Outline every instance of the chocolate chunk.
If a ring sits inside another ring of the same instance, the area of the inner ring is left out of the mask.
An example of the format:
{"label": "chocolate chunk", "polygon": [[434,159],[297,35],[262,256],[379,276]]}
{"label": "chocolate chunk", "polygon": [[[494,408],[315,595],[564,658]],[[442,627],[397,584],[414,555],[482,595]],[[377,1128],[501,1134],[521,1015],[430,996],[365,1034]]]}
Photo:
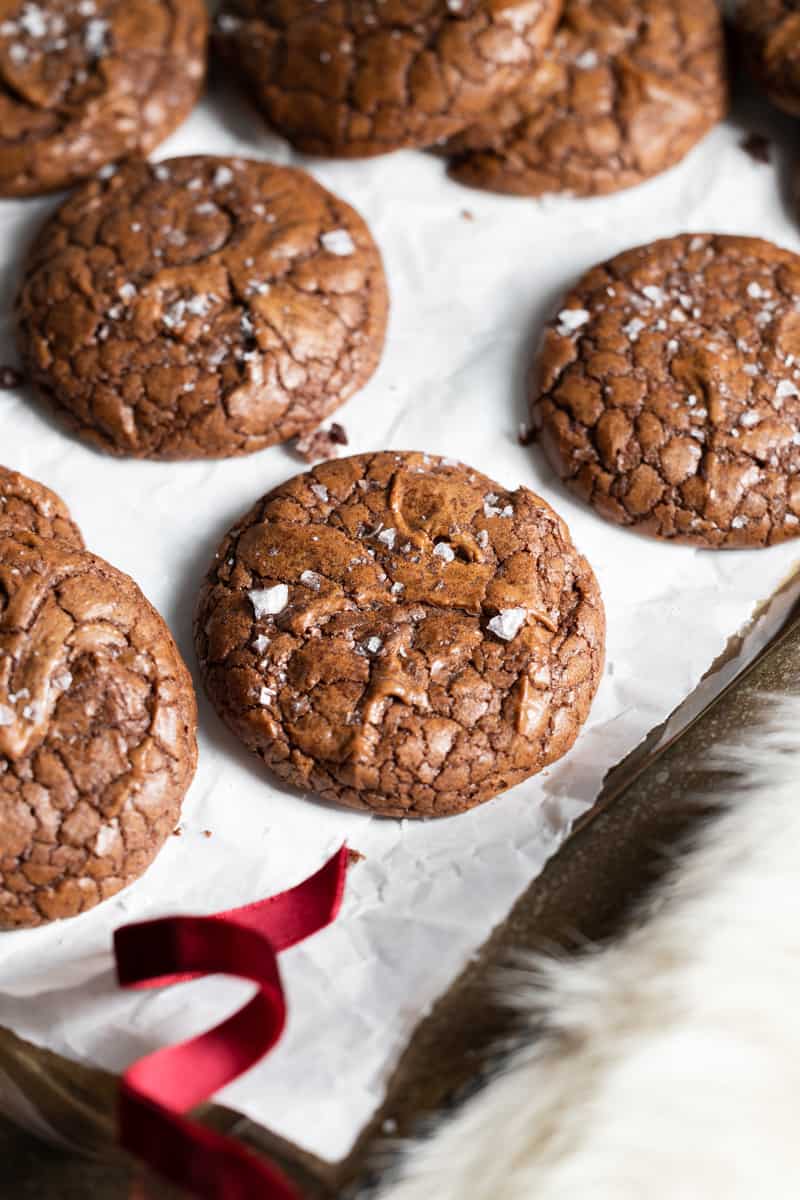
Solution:
{"label": "chocolate chunk", "polygon": [[215,42],[218,52],[247,89],[269,124],[305,153],[355,157],[379,154],[406,146],[429,146],[457,131],[481,111],[518,86],[551,39],[563,0],[530,0],[523,4],[494,4],[484,0],[417,0],[402,4],[363,0],[356,4],[333,0],[322,8],[312,0],[226,0],[216,22]]}
{"label": "chocolate chunk", "polygon": [[162,620],[129,578],[94,556],[58,540],[17,532],[0,534],[0,587],[6,604],[0,613],[0,928],[31,926],[84,912],[139,877],[174,830],[196,763],[196,707],[190,677]]}
{"label": "chocolate chunk", "polygon": [[489,190],[535,196],[563,192],[584,196],[607,193],[630,187],[675,165],[725,114],[728,102],[722,21],[715,0],[569,0],[552,46],[515,94],[501,100],[443,148],[452,156],[451,175],[462,183]]}
{"label": "chocolate chunk", "polygon": [[33,195],[69,186],[122,158],[147,154],[185,119],[195,103],[203,87],[208,20],[203,0],[45,0],[35,4],[9,0],[0,9],[0,196]]}
{"label": "chocolate chunk", "polygon": [[798,536],[800,523],[800,257],[757,238],[686,234],[628,251],[590,271],[566,297],[555,320],[548,327],[531,394],[531,416],[548,459],[569,486],[607,518],[645,534],[704,547],[759,547]]}
{"label": "chocolate chunk", "polygon": [[253,452],[313,429],[369,378],[381,356],[389,302],[380,255],[364,222],[355,211],[302,172],[264,162],[197,156],[151,164],[131,161],[109,179],[92,181],[75,192],[46,224],[32,250],[18,304],[20,347],[29,375],[69,427],[94,446],[114,454],[165,459],[225,457]]}
{"label": "chocolate chunk", "polygon": [[602,670],[605,625],[602,604],[594,574],[572,544],[566,526],[546,503],[524,487],[512,492],[458,463],[417,453],[382,453],[343,458],[296,477],[263,497],[225,538],[202,588],[196,612],[195,641],[205,687],[220,716],[282,781],[327,800],[388,816],[439,816],[465,811],[527,778],[567,753],[588,713]]}

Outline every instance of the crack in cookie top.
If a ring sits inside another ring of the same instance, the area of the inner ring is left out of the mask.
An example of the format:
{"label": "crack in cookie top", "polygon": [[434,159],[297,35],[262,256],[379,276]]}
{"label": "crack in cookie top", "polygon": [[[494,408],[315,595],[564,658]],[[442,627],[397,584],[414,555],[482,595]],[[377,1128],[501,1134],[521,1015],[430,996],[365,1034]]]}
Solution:
{"label": "crack in cookie top", "polygon": [[0,927],[29,926],[82,912],[126,886],[144,871],[174,827],[196,763],[196,707],[190,678],[166,627],[132,581],[97,558],[61,542],[21,533],[0,535]]}
{"label": "crack in cookie top", "polygon": [[381,257],[365,224],[354,210],[300,171],[257,161],[189,156],[155,165],[131,161],[109,178],[88,183],[76,192],[46,225],[32,250],[18,304],[21,350],[30,375],[73,430],[99,448],[112,453],[168,459],[218,457],[253,452],[311,429],[371,377],[383,349],[388,301]]}
{"label": "crack in cookie top", "polygon": [[531,421],[553,466],[574,490],[608,518],[647,534],[709,547],[764,546],[800,533],[800,257],[762,240],[743,237],[687,234],[628,251],[590,271],[566,298],[546,333],[531,396]]}
{"label": "crack in cookie top", "polygon": [[55,538],[68,543],[79,549],[83,549],[83,540],[80,531],[71,518],[69,511],[61,498],[44,485],[0,465],[0,536],[16,531],[32,532],[44,538]]}
{"label": "crack in cookie top", "polygon": [[352,156],[379,154],[404,146],[427,146],[455,132],[491,103],[519,84],[552,36],[563,0],[524,0],[518,4],[492,0],[225,0],[216,23],[218,48],[241,75],[268,122],[306,153]]}
{"label": "crack in cookie top", "polygon": [[118,158],[150,151],[187,116],[198,96],[204,79],[207,18],[202,0],[0,0],[0,195],[28,195],[64,187]]}
{"label": "crack in cookie top", "polygon": [[603,668],[604,616],[597,583],[588,564],[574,549],[565,525],[545,502],[523,487],[512,493],[464,465],[422,454],[386,452],[325,463],[267,494],[226,537],[200,595],[196,619],[196,646],[207,691],[221,716],[282,780],[331,800],[390,816],[438,816],[471,808],[541,769],[568,751],[588,713]]}
{"label": "crack in cookie top", "polygon": [[793,115],[800,115],[800,2],[796,0],[743,0],[736,11],[736,19],[745,57],[753,75],[774,104]]}
{"label": "crack in cookie top", "polygon": [[499,103],[446,145],[445,150],[453,156],[450,173],[461,182],[495,191],[532,195],[560,192],[588,195],[611,192],[637,184],[677,163],[725,114],[728,103],[723,25],[715,0],[569,0],[552,46],[519,90]]}

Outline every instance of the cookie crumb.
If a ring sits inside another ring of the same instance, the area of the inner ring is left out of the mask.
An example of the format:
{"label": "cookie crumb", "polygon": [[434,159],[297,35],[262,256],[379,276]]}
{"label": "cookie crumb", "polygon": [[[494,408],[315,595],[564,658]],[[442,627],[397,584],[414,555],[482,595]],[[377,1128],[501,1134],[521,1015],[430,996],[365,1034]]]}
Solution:
{"label": "cookie crumb", "polygon": [[348,867],[355,866],[358,862],[366,860],[366,856],[358,850],[348,847],[347,850],[347,861]]}
{"label": "cookie crumb", "polygon": [[467,209],[462,209],[460,215],[462,219],[468,222],[473,222],[475,219],[473,212]]}
{"label": "cookie crumb", "polygon": [[204,837],[206,838],[210,838],[212,837],[212,833],[210,830],[206,829],[202,831]]}
{"label": "cookie crumb", "polygon": [[4,365],[0,367],[0,390],[8,390],[16,388],[22,385],[24,378],[21,372],[15,367],[8,365]]}
{"label": "cookie crumb", "polygon": [[763,134],[752,132],[740,140],[740,148],[755,162],[761,164],[769,164],[771,160],[771,140]]}
{"label": "cookie crumb", "polygon": [[348,445],[348,438],[345,428],[340,424],[334,421],[328,429],[317,429],[308,434],[296,439],[293,448],[300,458],[309,463],[317,461],[335,459],[338,455],[338,447]]}
{"label": "cookie crumb", "polygon": [[518,441],[521,446],[528,446],[534,443],[537,435],[534,427],[523,421],[519,423],[518,432]]}

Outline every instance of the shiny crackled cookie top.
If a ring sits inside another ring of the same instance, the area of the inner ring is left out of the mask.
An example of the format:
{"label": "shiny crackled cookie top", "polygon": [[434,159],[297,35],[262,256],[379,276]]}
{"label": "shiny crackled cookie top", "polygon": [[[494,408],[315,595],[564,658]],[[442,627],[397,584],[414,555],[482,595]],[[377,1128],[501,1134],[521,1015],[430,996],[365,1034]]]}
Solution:
{"label": "shiny crackled cookie top", "polygon": [[560,0],[314,0],[225,0],[216,21],[217,47],[245,83],[270,124],[306,153],[351,156],[379,154],[404,146],[427,146],[457,131],[495,100],[519,84],[550,40],[562,7]]}
{"label": "shiny crackled cookie top", "polygon": [[586,715],[600,677],[605,620],[597,585],[588,563],[575,551],[565,525],[545,502],[523,487],[511,493],[464,465],[418,453],[377,453],[324,464],[267,494],[226,537],[201,593],[196,619],[196,644],[207,689],[222,718],[285,781],[345,804],[391,815],[441,815],[472,807],[542,768],[569,749]]}
{"label": "shiny crackled cookie top", "polygon": [[72,520],[68,509],[61,498],[44,485],[21,474],[0,465],[0,536],[14,531],[33,532],[44,538],[57,538],[79,548],[83,548],[83,540],[79,529]]}
{"label": "shiny crackled cookie top", "polygon": [[174,828],[195,764],[195,701],[188,673],[164,624],[130,579],[95,557],[64,542],[21,532],[0,535],[0,927],[31,925],[79,913],[119,890],[142,872]]}
{"label": "shiny crackled cookie top", "polygon": [[171,459],[227,456],[256,451],[312,428],[369,378],[381,357],[388,303],[381,257],[365,224],[355,211],[301,171],[250,160],[192,156],[158,163],[129,162],[108,179],[92,181],[72,195],[45,226],[32,251],[17,306],[21,346],[29,374],[69,426],[94,445],[111,453]]}
{"label": "shiny crackled cookie top", "polygon": [[207,20],[203,0],[0,0],[0,195],[26,195],[67,185],[117,158],[149,151],[188,114],[201,88],[205,70]]}
{"label": "shiny crackled cookie top", "polygon": [[553,465],[574,490],[612,520],[653,536],[713,547],[764,546],[796,536],[800,531],[800,257],[764,241],[741,237],[687,234],[631,250],[589,271],[564,300],[546,335],[531,394],[531,420]]}
{"label": "shiny crackled cookie top", "polygon": [[484,112],[444,148],[453,157],[450,173],[462,183],[490,190],[528,195],[564,192],[580,195],[608,193],[637,184],[677,163],[725,114],[728,99],[723,24],[716,0],[567,0],[553,44],[515,92]]}
{"label": "shiny crackled cookie top", "polygon": [[796,0],[742,0],[736,10],[736,21],[745,58],[756,80],[774,103],[792,115],[800,115],[800,3]]}

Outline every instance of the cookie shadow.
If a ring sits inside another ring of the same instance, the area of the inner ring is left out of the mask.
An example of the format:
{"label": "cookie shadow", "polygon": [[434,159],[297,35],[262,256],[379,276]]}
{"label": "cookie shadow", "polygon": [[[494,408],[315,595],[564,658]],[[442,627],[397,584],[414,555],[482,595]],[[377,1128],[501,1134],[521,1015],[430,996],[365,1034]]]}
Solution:
{"label": "cookie shadow", "polygon": [[228,134],[258,157],[282,164],[288,163],[292,153],[288,142],[266,126],[263,116],[245,94],[241,85],[231,76],[229,68],[212,58],[207,85],[207,96],[216,116]]}
{"label": "cookie shadow", "polygon": [[763,163],[761,169],[775,173],[778,192],[785,214],[797,225],[800,218],[800,207],[797,182],[798,166],[800,159],[797,148],[798,120],[781,111],[761,92],[744,65],[734,33],[728,30],[728,57],[732,101],[728,122],[741,133],[740,144],[743,155],[748,153],[745,144],[748,138],[766,138],[769,161]]}

